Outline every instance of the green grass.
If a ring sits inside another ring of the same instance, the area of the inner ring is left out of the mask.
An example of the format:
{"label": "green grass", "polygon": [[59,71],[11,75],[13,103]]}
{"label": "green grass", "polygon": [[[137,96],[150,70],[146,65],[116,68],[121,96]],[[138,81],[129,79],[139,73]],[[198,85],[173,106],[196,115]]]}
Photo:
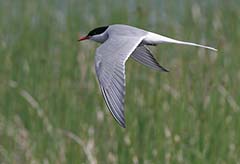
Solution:
{"label": "green grass", "polygon": [[[114,1],[80,1],[76,0],[64,1],[32,1],[28,0],[20,1],[0,1],[0,152],[0,163],[128,163],[182,163],[186,164],[219,163],[240,163],[240,93],[239,89],[240,73],[240,45],[240,5],[238,0],[190,1],[169,2],[161,1]],[[125,112],[127,129],[120,128],[108,111],[105,105],[96,80],[94,68],[94,55],[97,44],[92,42],[76,43],[79,34],[84,35],[91,29],[97,26],[120,23],[133,25],[175,38],[183,40],[206,44],[218,48],[218,55],[201,49],[186,46],[168,45],[160,45],[156,48],[151,48],[159,62],[170,70],[170,73],[160,73],[149,69],[131,60],[127,61],[126,72],[126,89]]]}

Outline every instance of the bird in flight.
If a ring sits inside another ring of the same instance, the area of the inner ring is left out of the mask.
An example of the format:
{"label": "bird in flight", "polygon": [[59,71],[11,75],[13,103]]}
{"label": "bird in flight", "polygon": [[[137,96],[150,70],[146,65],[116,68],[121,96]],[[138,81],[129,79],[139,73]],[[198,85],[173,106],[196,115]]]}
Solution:
{"label": "bird in flight", "polygon": [[96,28],[92,30],[85,36],[80,38],[78,41],[88,40],[92,40],[102,44],[96,49],[95,60],[95,67],[96,73],[102,94],[104,98],[106,104],[108,108],[112,115],[115,119],[121,126],[125,128],[124,104],[125,88],[125,64],[126,60],[130,57],[142,64],[153,69],[161,71],[168,72],[168,70],[159,64],[147,46],[155,46],[161,43],[173,43],[177,44],[194,46],[204,48],[215,51],[218,51],[214,48],[194,43],[181,41],[177,40],[151,32],[127,25],[117,24],[106,26]]}

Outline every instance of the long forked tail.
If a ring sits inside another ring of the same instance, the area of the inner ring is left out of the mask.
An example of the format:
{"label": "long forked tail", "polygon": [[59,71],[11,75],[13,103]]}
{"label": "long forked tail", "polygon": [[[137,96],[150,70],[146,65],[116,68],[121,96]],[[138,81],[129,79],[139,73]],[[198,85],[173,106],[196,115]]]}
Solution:
{"label": "long forked tail", "polygon": [[172,43],[184,45],[188,45],[198,47],[205,48],[211,50],[216,51],[218,50],[212,47],[202,45],[190,42],[181,41],[173,39],[160,35],[154,33],[150,33],[149,39],[147,38],[146,42],[152,42],[153,44],[164,43]]}

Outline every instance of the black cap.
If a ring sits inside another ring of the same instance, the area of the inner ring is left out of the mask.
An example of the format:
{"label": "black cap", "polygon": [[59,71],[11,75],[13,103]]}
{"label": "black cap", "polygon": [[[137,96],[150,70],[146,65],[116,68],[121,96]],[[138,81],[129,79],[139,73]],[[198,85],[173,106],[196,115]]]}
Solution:
{"label": "black cap", "polygon": [[110,26],[101,26],[103,27],[99,27],[94,29],[89,32],[87,36],[91,36],[98,35],[106,31],[106,29]]}

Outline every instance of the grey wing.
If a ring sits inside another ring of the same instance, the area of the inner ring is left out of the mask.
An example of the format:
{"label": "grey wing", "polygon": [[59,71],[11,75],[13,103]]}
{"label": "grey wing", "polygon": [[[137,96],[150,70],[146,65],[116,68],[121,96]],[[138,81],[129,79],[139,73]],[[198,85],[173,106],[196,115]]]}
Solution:
{"label": "grey wing", "polygon": [[124,107],[125,85],[125,63],[129,56],[133,52],[143,39],[142,37],[131,37],[115,36],[111,36],[97,49],[95,59],[95,66],[96,72],[102,93],[106,104],[109,110],[117,122],[123,127],[125,127]]}
{"label": "grey wing", "polygon": [[160,65],[154,57],[151,52],[147,47],[143,46],[138,46],[140,47],[137,47],[131,55],[132,58],[138,62],[145,65],[145,66],[149,67],[153,69],[162,71],[169,72],[167,69]]}

